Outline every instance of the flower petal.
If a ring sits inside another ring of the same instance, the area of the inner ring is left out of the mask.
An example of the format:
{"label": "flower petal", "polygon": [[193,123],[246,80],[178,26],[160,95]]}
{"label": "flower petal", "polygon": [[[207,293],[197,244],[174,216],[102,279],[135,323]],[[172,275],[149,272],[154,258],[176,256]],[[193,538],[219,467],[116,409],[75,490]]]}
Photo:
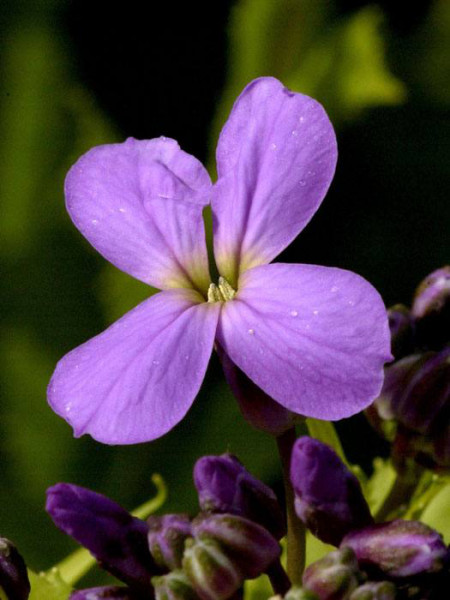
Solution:
{"label": "flower petal", "polygon": [[176,287],[195,287],[206,292],[209,278],[202,209],[209,201],[211,183],[208,174],[200,162],[180,149],[176,141],[164,138],[140,141],[130,138],[125,143],[99,146],[92,149],[81,157],[68,173],[65,185],[67,209],[74,223],[87,239],[107,260],[134,277],[161,289]]}
{"label": "flower petal", "polygon": [[335,420],[350,416],[366,407],[379,393],[383,379],[383,363],[390,359],[390,338],[386,312],[380,296],[368,282],[353,273],[339,269],[304,265],[272,264],[253,268],[240,277],[238,295],[231,301],[224,304],[218,327],[218,340],[227,354],[266,393],[288,409],[306,416],[329,420]]}
{"label": "flower petal", "polygon": [[102,333],[69,353],[58,364],[49,386],[48,396],[51,407],[72,425],[76,436],[88,433],[97,440],[109,444],[128,444],[152,440],[166,433],[182,419],[190,407],[201,385],[212,350],[221,303],[211,304],[200,302],[201,296],[192,290],[168,290],[155,295],[139,305]]}
{"label": "flower petal", "polygon": [[255,80],[246,87],[236,102],[229,118],[222,131],[217,148],[218,181],[213,190],[213,206],[216,262],[221,273],[232,284],[236,282],[238,274],[253,266],[268,263],[282,251],[307,224],[319,206],[332,180],[337,158],[336,140],[332,126],[322,106],[307,96],[289,91],[276,79],[268,77]]}

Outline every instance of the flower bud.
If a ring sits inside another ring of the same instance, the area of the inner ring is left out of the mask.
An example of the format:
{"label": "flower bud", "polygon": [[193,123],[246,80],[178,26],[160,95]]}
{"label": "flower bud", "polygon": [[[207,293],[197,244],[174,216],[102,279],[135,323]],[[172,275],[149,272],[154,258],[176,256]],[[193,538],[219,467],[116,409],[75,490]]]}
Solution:
{"label": "flower bud", "polygon": [[46,509],[57,527],[72,537],[91,552],[103,568],[130,586],[148,589],[151,577],[160,571],[153,560],[148,547],[147,534],[148,528],[145,522],[132,516],[118,504],[102,495],[78,486],[64,483],[60,483],[47,490],[47,500]]}
{"label": "flower bud", "polygon": [[422,523],[416,521],[397,520],[390,522],[373,525],[360,530],[351,532],[342,540],[341,548],[350,548],[354,551],[361,567],[377,576],[387,576],[391,578],[402,578],[438,572],[442,569],[447,559],[447,549],[440,534]]}
{"label": "flower bud", "polygon": [[272,489],[267,486],[250,474],[238,460],[238,459],[230,454],[224,454],[220,456],[206,456],[199,459],[196,463],[194,469],[194,482],[198,492],[200,507],[205,511],[213,512],[228,513],[244,517],[260,524],[273,534],[278,540],[286,534],[286,528],[284,514]]}
{"label": "flower bud", "polygon": [[369,582],[360,586],[354,591],[352,593],[349,600],[395,600],[397,596],[396,587],[392,582],[384,581],[379,582]]}
{"label": "flower bud", "polygon": [[305,571],[303,575],[303,586],[307,589],[316,594],[319,600],[349,600],[351,594],[358,586],[361,575],[358,568],[358,564],[354,552],[349,548],[344,548],[330,553],[323,558],[310,565]]}
{"label": "flower bud", "polygon": [[26,600],[30,593],[30,584],[25,563],[22,557],[13,543],[7,539],[0,537],[0,597],[4,596],[9,600]]}
{"label": "flower bud", "polygon": [[400,303],[387,310],[391,337],[391,351],[396,360],[397,360],[413,352],[414,344],[414,321],[408,308]]}
{"label": "flower bud", "polygon": [[101,587],[91,588],[75,591],[70,595],[69,600],[140,600],[141,596],[136,592],[132,591],[130,588],[117,586],[103,586]]}
{"label": "flower bud", "polygon": [[188,516],[181,514],[170,514],[162,516],[151,516],[146,520],[149,528],[148,539],[150,551],[157,565],[164,569],[173,570],[181,568],[181,564],[184,548],[184,543],[186,538],[191,535],[191,524]]}
{"label": "flower bud", "polygon": [[237,562],[229,557],[218,542],[213,539],[195,539],[189,538],[186,542],[183,564],[183,570],[187,575],[195,591],[202,600],[225,600],[231,597],[242,585],[245,578]]}
{"label": "flower bud", "polygon": [[[392,409],[397,419],[407,428],[423,434],[429,434],[441,420],[442,411],[446,410],[450,404],[450,346],[440,352],[424,354],[414,365],[404,382],[404,386],[392,397]],[[392,366],[398,368],[399,363]]]}
{"label": "flower bud", "polygon": [[417,335],[419,342],[432,349],[438,349],[450,342],[450,266],[446,266],[433,272],[424,279],[419,285],[416,291],[411,311],[416,320],[416,325]]}
{"label": "flower bud", "polygon": [[295,444],[292,453],[290,475],[295,494],[295,507],[297,514],[311,532],[322,541],[338,546],[343,538],[349,531],[371,524],[373,520],[368,506],[363,496],[359,482],[330,447],[315,439],[306,436],[298,439]]}
{"label": "flower bud", "polygon": [[183,571],[179,570],[175,570],[163,576],[156,576],[152,578],[152,583],[154,587],[155,600],[199,600],[199,596],[195,592],[189,579]]}
{"label": "flower bud", "polygon": [[218,544],[225,555],[238,565],[242,574],[245,579],[257,577],[265,571],[281,555],[281,547],[272,535],[261,526],[247,519],[233,515],[225,514],[213,514],[215,515],[198,516],[192,524],[194,539],[203,541],[212,540]]}
{"label": "flower bud", "polygon": [[293,586],[286,594],[284,597],[284,600],[318,600],[318,596],[312,592],[301,587],[297,586]]}

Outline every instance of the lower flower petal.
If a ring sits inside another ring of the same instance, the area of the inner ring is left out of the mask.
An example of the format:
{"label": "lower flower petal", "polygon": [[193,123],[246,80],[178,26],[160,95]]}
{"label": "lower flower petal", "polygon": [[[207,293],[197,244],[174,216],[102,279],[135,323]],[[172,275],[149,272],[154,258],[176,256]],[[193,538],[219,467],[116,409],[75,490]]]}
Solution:
{"label": "lower flower petal", "polygon": [[218,328],[218,340],[227,354],[254,382],[279,403],[296,413],[320,419],[335,420],[347,417],[362,410],[378,395],[383,381],[383,364],[390,359],[390,338],[386,312],[380,296],[368,282],[353,273],[339,269],[306,265],[272,264],[253,268],[241,276],[237,296],[223,307]]}
{"label": "lower flower petal", "polygon": [[184,417],[200,388],[212,350],[221,305],[204,303],[201,296],[192,290],[168,290],[153,296],[128,313],[105,331],[66,355],[58,364],[49,385],[48,398],[51,407],[72,426],[77,437],[87,432],[96,440],[110,444],[128,444],[149,441],[166,433]]}

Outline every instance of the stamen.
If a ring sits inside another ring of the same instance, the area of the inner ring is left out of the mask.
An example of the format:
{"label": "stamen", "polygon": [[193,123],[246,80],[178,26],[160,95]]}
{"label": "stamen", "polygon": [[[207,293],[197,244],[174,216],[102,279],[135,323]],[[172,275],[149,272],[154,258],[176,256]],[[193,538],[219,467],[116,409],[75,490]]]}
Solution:
{"label": "stamen", "polygon": [[209,287],[207,296],[208,298],[208,302],[224,302],[232,299],[236,295],[236,291],[232,287],[225,278],[219,276],[218,285],[211,283]]}
{"label": "stamen", "polygon": [[236,292],[224,277],[220,276],[218,281],[218,285],[220,290],[224,298],[224,300],[231,300],[235,296]]}

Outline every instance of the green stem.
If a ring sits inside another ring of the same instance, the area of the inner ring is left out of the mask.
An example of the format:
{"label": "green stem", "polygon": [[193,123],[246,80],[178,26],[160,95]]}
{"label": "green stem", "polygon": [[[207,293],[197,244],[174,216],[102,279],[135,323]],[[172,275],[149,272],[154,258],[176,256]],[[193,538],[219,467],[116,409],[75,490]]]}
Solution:
{"label": "green stem", "polygon": [[305,564],[305,528],[303,524],[296,514],[294,504],[294,493],[290,479],[290,461],[292,449],[296,439],[295,428],[292,428],[276,438],[282,468],[285,492],[287,515],[287,573],[293,585],[301,583],[302,576]]}
{"label": "green stem", "polygon": [[406,477],[398,474],[390,490],[383,503],[375,515],[375,522],[381,522],[386,521],[391,514],[400,509],[402,505],[407,506],[418,484],[419,478]]}

